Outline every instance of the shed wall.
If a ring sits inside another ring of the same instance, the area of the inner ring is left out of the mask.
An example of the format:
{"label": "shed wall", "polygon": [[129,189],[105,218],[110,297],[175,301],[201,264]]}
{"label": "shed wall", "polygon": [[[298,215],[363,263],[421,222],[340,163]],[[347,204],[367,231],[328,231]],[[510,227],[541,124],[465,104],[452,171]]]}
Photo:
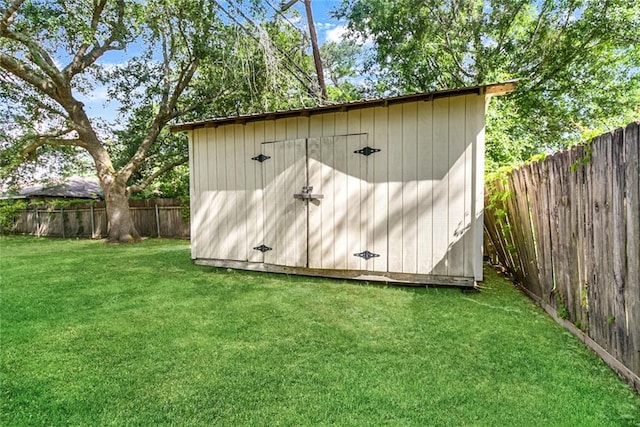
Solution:
{"label": "shed wall", "polygon": [[[260,262],[277,265],[475,278],[481,281],[483,177],[485,97],[480,95],[465,95],[446,98],[300,117],[219,126],[192,130],[190,134],[192,209],[192,258]],[[307,182],[326,197],[320,201],[307,203],[293,198]],[[367,156],[352,152],[366,145],[382,151]],[[368,260],[353,257],[354,253],[366,250],[381,255]],[[272,158],[262,163],[250,158],[270,152]],[[273,249],[264,253],[253,248],[263,244]]]}

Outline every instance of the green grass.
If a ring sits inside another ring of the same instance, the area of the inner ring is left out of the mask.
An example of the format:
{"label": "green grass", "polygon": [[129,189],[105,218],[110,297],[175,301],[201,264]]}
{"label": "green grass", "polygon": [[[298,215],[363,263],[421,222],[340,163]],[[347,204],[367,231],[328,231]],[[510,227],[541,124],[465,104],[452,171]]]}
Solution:
{"label": "green grass", "polygon": [[0,426],[75,425],[293,425],[400,425],[573,426],[640,425],[640,398],[600,360],[494,272],[487,271],[486,290],[478,294],[463,294],[457,289],[388,287],[339,281],[211,269],[191,265],[187,241],[148,240],[136,245],[115,246],[93,241],[48,240],[25,237],[0,237],[1,316]]}

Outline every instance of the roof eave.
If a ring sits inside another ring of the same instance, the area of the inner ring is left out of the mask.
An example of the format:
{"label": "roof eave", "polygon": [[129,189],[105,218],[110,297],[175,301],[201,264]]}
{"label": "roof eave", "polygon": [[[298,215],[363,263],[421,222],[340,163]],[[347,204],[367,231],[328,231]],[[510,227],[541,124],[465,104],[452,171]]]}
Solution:
{"label": "roof eave", "polygon": [[290,110],[243,115],[205,120],[174,125],[169,128],[172,133],[231,124],[244,124],[257,121],[296,117],[308,117],[312,115],[376,107],[418,101],[430,101],[440,98],[473,93],[489,96],[498,96],[507,94],[516,90],[518,79],[503,82],[485,85],[452,89],[430,92],[405,95],[378,99],[357,101],[349,103],[334,104]]}

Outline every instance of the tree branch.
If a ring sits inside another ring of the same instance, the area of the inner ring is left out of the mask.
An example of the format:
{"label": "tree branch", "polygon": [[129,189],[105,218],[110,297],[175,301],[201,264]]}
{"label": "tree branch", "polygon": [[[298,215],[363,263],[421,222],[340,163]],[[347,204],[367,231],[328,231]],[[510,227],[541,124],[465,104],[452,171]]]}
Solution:
{"label": "tree branch", "polygon": [[171,163],[166,164],[151,175],[146,178],[139,184],[129,186],[127,190],[130,194],[137,193],[145,189],[149,185],[156,179],[167,172],[176,167],[180,165],[184,164],[188,162],[188,157],[182,157],[177,160]]}
{"label": "tree branch", "polygon": [[168,100],[168,113],[171,114],[175,109],[179,98],[186,88],[191,81],[196,70],[199,62],[196,58],[192,58],[191,62],[185,67],[181,71],[179,76],[175,87],[170,96]]}
{"label": "tree branch", "polygon": [[532,47],[535,41],[537,35],[541,27],[541,25],[547,11],[546,4],[543,4],[543,6],[540,11],[539,14],[535,29],[534,30],[531,34],[529,39],[529,43],[527,45],[524,50],[526,52]]}
{"label": "tree branch", "polygon": [[[73,59],[62,71],[69,80],[76,75],[82,72],[108,51],[117,50],[123,50],[125,46],[118,40],[124,27],[124,22],[125,6],[123,0],[117,0],[117,21],[111,29],[109,36],[102,45],[96,40],[94,40],[94,46],[91,50],[87,52],[90,45],[88,43],[84,43],[75,55]],[[100,17],[103,12],[106,5],[106,0],[102,0],[96,4],[92,14],[92,18],[90,26],[91,30],[95,33],[99,24]]]}
{"label": "tree branch", "polygon": [[[452,59],[457,69],[462,75],[472,79],[475,79],[476,76],[466,71],[460,62],[456,54],[456,50],[453,46],[450,39],[448,34],[448,30],[449,26],[445,24],[442,18],[438,12],[431,9],[430,10],[431,13],[441,26],[443,29],[442,33],[444,34],[445,39],[445,43],[447,47],[448,52]],[[464,85],[464,80],[460,75],[456,75],[452,77],[454,77],[460,84]]]}
{"label": "tree branch", "polygon": [[24,46],[28,51],[28,59],[32,62],[59,86],[63,86],[67,85],[63,77],[49,53],[44,50],[42,46],[25,36],[19,33],[12,32],[6,26],[0,29],[0,36],[7,39],[13,40]]}
{"label": "tree branch", "polygon": [[38,72],[23,62],[13,57],[0,53],[0,67],[33,86],[38,90],[42,91],[53,99],[57,101],[60,99],[56,90],[54,83],[38,75]]}
{"label": "tree branch", "polygon": [[79,138],[60,138],[63,136],[71,132],[73,129],[67,129],[56,133],[48,135],[39,135],[33,138],[33,141],[21,150],[21,154],[26,158],[41,146],[48,145],[56,147],[67,146],[87,148],[87,144]]}
{"label": "tree branch", "polygon": [[30,57],[28,59],[36,65],[55,82],[59,85],[64,85],[64,80],[53,59],[45,49],[33,40],[21,33],[10,30],[9,26],[13,21],[15,15],[20,7],[24,2],[24,0],[15,0],[4,13],[0,22],[0,37],[9,39],[17,42],[27,48]]}
{"label": "tree branch", "polygon": [[12,23],[15,15],[17,11],[24,2],[26,0],[15,0],[4,12],[1,20],[0,21],[0,34],[7,30],[8,25]]}
{"label": "tree branch", "polygon": [[216,95],[200,101],[189,106],[181,110],[174,109],[170,116],[170,120],[180,117],[197,110],[199,108],[207,104],[215,101],[222,97],[227,95],[231,93],[231,91],[227,89],[223,89]]}
{"label": "tree branch", "polygon": [[[176,117],[175,112],[179,98],[189,84],[197,68],[198,61],[194,58],[180,70],[176,85],[169,95],[170,88],[165,86],[163,93],[163,102],[158,112],[152,122],[146,137],[139,146],[136,152],[131,158],[127,164],[121,168],[120,172],[127,176],[129,176],[138,169],[145,159],[146,154],[151,146],[156,140],[162,129],[170,120]],[[165,73],[170,73],[171,67],[165,64]],[[166,74],[165,79],[170,78]],[[169,59],[165,56],[165,61]]]}

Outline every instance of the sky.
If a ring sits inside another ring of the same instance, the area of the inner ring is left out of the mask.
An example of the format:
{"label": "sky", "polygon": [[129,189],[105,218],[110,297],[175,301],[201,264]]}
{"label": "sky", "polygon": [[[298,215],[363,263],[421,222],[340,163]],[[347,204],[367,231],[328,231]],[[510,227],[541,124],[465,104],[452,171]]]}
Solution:
{"label": "sky", "polygon": [[[344,35],[346,22],[336,20],[330,16],[330,12],[335,9],[341,4],[341,0],[311,0],[312,11],[318,37],[318,41],[320,45],[328,41],[339,42]],[[108,96],[106,87],[98,86],[91,93],[79,97],[86,107],[88,114],[94,118],[100,118],[112,123],[117,117],[117,104],[113,102],[108,102]],[[127,59],[137,53],[136,45],[132,45],[127,51],[110,51],[98,61],[105,66],[114,65],[126,62]],[[285,14],[294,24],[306,32],[308,31],[304,5],[301,0],[292,7],[299,12],[299,19],[295,19],[290,11]],[[281,0],[262,0],[263,5],[270,15],[275,14],[273,7],[279,7]],[[224,5],[225,1],[220,1]]]}

